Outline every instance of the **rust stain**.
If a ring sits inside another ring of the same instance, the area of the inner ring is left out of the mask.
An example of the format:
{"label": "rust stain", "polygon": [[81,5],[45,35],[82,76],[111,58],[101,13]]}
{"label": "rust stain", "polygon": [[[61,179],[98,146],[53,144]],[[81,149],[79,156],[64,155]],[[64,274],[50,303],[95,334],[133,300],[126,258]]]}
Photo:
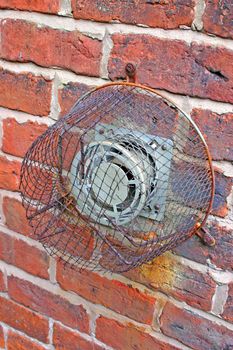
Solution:
{"label": "rust stain", "polygon": [[179,266],[175,260],[171,253],[168,252],[156,258],[151,262],[147,264],[142,265],[139,269],[140,278],[143,282],[152,287],[156,289],[167,289],[171,289],[176,279],[177,274]]}

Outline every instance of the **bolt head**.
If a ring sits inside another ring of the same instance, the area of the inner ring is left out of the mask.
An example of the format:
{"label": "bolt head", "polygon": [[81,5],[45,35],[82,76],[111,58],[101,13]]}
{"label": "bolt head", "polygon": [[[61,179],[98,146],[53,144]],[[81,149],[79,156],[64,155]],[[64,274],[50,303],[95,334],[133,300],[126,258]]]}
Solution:
{"label": "bolt head", "polygon": [[102,127],[99,131],[99,134],[104,134],[104,132],[105,132],[103,128]]}
{"label": "bolt head", "polygon": [[165,150],[163,151],[167,150],[167,147],[164,143],[161,148],[163,149],[161,150]]}

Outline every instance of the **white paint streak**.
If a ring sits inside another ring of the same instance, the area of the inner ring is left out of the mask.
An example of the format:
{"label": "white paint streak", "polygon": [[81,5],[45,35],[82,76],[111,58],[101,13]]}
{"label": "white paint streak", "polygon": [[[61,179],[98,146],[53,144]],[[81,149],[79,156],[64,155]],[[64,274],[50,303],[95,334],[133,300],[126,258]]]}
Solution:
{"label": "white paint streak", "polygon": [[60,10],[58,14],[63,16],[67,16],[71,17],[72,15],[72,10],[70,0],[60,0]]}
{"label": "white paint streak", "polygon": [[228,295],[228,285],[226,284],[222,285],[218,285],[216,286],[216,290],[212,300],[212,307],[211,312],[216,315],[218,316],[222,314],[224,309],[224,306],[226,302]]}
{"label": "white paint streak", "polygon": [[203,28],[203,22],[202,17],[204,13],[205,7],[205,0],[200,0],[196,2],[195,11],[195,17],[191,27],[194,30],[201,31]]}
{"label": "white paint streak", "polygon": [[107,30],[106,31],[105,36],[103,42],[102,54],[102,58],[100,66],[100,74],[103,79],[108,79],[108,64],[111,51],[113,47],[113,43],[109,34]]}

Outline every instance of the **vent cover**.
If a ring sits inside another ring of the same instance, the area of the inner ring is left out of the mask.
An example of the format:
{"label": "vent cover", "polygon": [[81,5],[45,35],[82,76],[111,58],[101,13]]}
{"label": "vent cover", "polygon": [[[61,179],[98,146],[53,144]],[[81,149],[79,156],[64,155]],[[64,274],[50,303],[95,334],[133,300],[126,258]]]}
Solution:
{"label": "vent cover", "polygon": [[126,271],[154,258],[167,250],[171,249],[189,237],[204,224],[210,211],[213,197],[214,185],[213,171],[208,149],[203,137],[193,121],[173,104],[149,88],[131,83],[111,83],[94,90],[80,98],[69,113],[57,122],[35,141],[27,153],[23,162],[21,173],[21,191],[28,218],[37,238],[52,256],[58,256],[70,264],[79,268],[86,267],[99,270]]}

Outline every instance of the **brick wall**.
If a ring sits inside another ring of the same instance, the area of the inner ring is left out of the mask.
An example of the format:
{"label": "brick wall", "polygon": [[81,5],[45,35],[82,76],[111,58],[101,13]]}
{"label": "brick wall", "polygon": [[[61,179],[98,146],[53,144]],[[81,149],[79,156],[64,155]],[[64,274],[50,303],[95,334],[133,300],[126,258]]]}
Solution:
{"label": "brick wall", "polygon": [[[232,206],[233,148],[233,0],[40,0],[0,0],[1,36],[0,67],[0,119],[2,136],[0,155],[1,218],[0,235],[0,348],[11,350],[53,350],[137,350],[189,350],[233,350],[233,210]],[[124,64],[129,61],[138,65],[138,81],[159,89],[192,116],[206,137],[213,156],[216,175],[216,190],[213,211],[208,224],[216,242],[216,248],[207,248],[195,236],[171,253],[164,254],[153,262],[123,275],[98,274],[86,271],[82,273],[67,269],[46,254],[39,243],[34,240],[22,207],[18,188],[20,167],[24,154],[32,141],[57,119],[67,111],[81,94],[109,79],[124,78]]]}

